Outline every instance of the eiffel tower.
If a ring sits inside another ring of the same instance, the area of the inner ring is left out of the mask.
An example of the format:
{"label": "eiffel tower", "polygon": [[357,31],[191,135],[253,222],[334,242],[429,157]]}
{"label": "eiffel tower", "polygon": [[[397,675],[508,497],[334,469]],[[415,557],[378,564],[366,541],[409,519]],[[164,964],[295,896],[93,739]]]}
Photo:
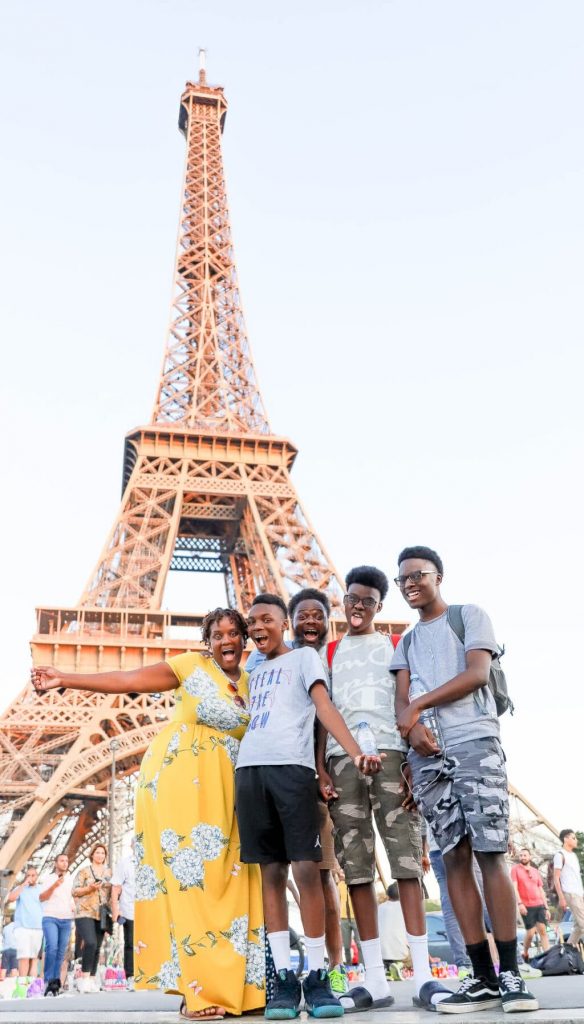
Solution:
{"label": "eiffel tower", "polygon": [[[204,613],[171,613],[160,609],[169,570],[224,574],[228,604],[246,612],[256,592],[277,592],[287,601],[294,591],[309,585],[327,593],[333,610],[332,636],[342,632],[342,581],[301,504],[289,474],[298,451],[290,441],[272,433],[257,382],[242,310],[231,234],[221,148],[227,105],[222,88],[207,85],[203,56],[197,82],[188,82],[180,100],[179,128],[187,143],[169,330],[151,421],[125,436],[122,505],[78,605],[70,608],[37,608],[37,628],[31,644],[34,664],[51,664],[73,672],[136,668],[200,646],[197,638]],[[72,691],[52,692],[40,701],[28,685],[0,718],[0,828],[4,829],[0,866],[16,871],[50,835],[53,854],[63,849],[78,859],[104,829],[114,740],[117,778],[135,773],[147,745],[172,711],[172,698],[143,695],[105,696]],[[380,626],[400,633],[405,622],[384,622]]]}
{"label": "eiffel tower", "polygon": [[[125,439],[122,498],[118,515],[78,604],[67,608],[37,608],[37,628],[31,643],[33,664],[51,664],[71,672],[137,668],[199,646],[198,635],[204,613],[172,613],[160,609],[168,571],[219,573],[225,577],[227,604],[246,612],[256,592],[277,592],[286,600],[302,586],[326,591],[332,606],[331,636],[343,633],[342,581],[301,504],[289,474],[298,451],[289,440],[272,434],[257,382],[241,307],[230,227],[221,148],[227,105],[222,88],[208,85],[202,59],[197,83],[188,82],[180,100],[179,128],[187,143],[169,330],[151,422],[130,432]],[[0,718],[0,868],[17,871],[41,845],[50,843],[52,855],[65,849],[78,862],[96,838],[104,839],[108,821],[107,804],[113,776],[122,780],[135,773],[148,743],[172,713],[172,695],[106,695],[52,691],[40,701],[27,685]],[[521,835],[544,833],[549,846],[555,829],[513,788],[514,803],[524,809]],[[407,623],[381,620],[378,627],[400,633]]]}

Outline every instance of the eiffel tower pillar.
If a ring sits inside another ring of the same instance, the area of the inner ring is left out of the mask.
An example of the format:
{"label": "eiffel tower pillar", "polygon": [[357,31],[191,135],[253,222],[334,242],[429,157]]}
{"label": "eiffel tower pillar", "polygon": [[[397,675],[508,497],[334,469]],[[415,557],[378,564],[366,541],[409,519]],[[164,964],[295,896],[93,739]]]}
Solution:
{"label": "eiffel tower pillar", "polygon": [[[256,378],[241,305],[230,225],[221,149],[227,106],[222,88],[208,85],[203,67],[196,82],[188,82],[180,100],[179,127],[187,142],[169,329],[151,420],[126,435],[121,500],[118,514],[78,604],[70,608],[37,608],[37,627],[31,645],[34,664],[50,664],[73,672],[136,668],[199,646],[197,633],[206,609],[174,614],[160,609],[169,570],[223,574],[228,604],[246,613],[255,593],[268,590],[287,598],[306,585],[326,591],[333,610],[333,636],[343,630],[341,579],[299,500],[290,473],[298,450],[287,440],[272,434]],[[170,695],[104,695],[53,691],[41,701],[27,685],[0,718],[0,793],[4,831],[0,867],[17,870],[49,835],[54,848],[79,858],[105,827],[112,738],[118,741],[116,764],[119,778],[136,772],[147,744],[172,712]],[[406,624],[385,622],[385,627],[399,633]]]}

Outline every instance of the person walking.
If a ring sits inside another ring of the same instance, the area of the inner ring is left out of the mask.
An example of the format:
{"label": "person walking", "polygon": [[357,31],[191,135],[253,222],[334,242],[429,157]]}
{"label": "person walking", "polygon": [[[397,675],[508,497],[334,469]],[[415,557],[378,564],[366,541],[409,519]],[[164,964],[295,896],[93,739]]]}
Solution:
{"label": "person walking", "polygon": [[519,862],[512,865],[510,872],[512,880],[514,884],[518,907],[526,930],[524,940],[523,959],[528,964],[529,956],[529,950],[534,936],[537,931],[543,951],[547,951],[550,947],[546,926],[550,918],[550,914],[544,889],[543,880],[539,871],[531,862],[531,852],[526,848],[521,848],[519,855]]}
{"label": "person walking", "polygon": [[13,977],[17,975],[18,969],[16,942],[15,935],[16,927],[11,917],[6,917],[5,920],[2,935],[2,954],[0,970],[0,981],[2,981],[7,977]]}
{"label": "person walking", "polygon": [[584,935],[584,890],[579,860],[575,852],[578,845],[578,839],[573,829],[563,829],[559,836],[563,848],[554,855],[554,885],[558,895],[560,908],[564,911],[569,907],[574,920],[574,927],[569,937],[568,942],[573,945],[577,945]]}
{"label": "person walking", "polygon": [[81,975],[78,982],[79,991],[83,993],[98,992],[100,987],[97,978],[100,951],[106,932],[102,923],[102,907],[109,908],[111,887],[111,871],[107,863],[107,849],[102,843],[96,842],[89,852],[89,865],[80,869],[74,879],[72,893],[75,903],[76,949],[81,952]]}
{"label": "person walking", "polygon": [[182,999],[179,1015],[185,1020],[222,1018],[226,1012],[235,1016],[265,1006],[265,956],[260,872],[256,864],[241,864],[239,833],[235,814],[234,775],[239,745],[250,720],[247,675],[240,666],[247,637],[247,624],[235,609],[217,608],[205,615],[201,636],[209,652],[188,652],[140,669],[80,675],[49,668],[32,669],[32,682],[39,694],[59,686],[105,693],[153,693],[174,691],[175,715],[154,737],[143,758],[136,793],[136,858],[134,935],[136,988],[180,993]]}
{"label": "person walking", "polygon": [[14,935],[17,953],[19,986],[23,986],[27,980],[36,978],[38,973],[38,962],[43,938],[42,923],[42,909],[40,899],[41,888],[38,883],[38,870],[32,866],[26,869],[24,880],[7,895],[7,902],[17,901],[14,916],[15,930]]}
{"label": "person walking", "polygon": [[42,925],[45,949],[44,977],[45,983],[45,996],[50,995],[57,996],[61,988],[61,967],[70,938],[75,910],[75,906],[72,893],[73,880],[69,870],[69,859],[67,854],[63,853],[56,857],[53,872],[41,877],[39,884],[41,889],[40,898],[42,909]]}
{"label": "person walking", "polygon": [[128,990],[134,990],[134,912],[135,890],[135,864],[134,859],[135,837],[132,837],[131,850],[117,864],[112,875],[111,909],[113,922],[122,926],[124,938],[124,968]]}

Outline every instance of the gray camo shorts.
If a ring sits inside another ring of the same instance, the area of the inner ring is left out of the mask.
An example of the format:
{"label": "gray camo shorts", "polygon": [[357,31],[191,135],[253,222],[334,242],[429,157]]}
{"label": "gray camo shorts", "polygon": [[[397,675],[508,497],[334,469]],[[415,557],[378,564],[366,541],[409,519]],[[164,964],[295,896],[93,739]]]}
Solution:
{"label": "gray camo shorts", "polygon": [[335,851],[347,883],[353,885],[373,882],[375,875],[375,839],[373,816],[390,864],[392,877],[396,879],[422,878],[421,858],[422,854],[421,819],[416,811],[406,811],[402,806],[405,794],[400,790],[403,781],[401,770],[405,755],[400,751],[388,750],[380,774],[366,777],[358,773],[350,757],[334,756],[329,759],[327,767],[339,796],[328,805],[334,828]]}
{"label": "gray camo shorts", "polygon": [[489,853],[507,853],[509,837],[509,814],[508,785],[504,754],[499,740],[495,736],[467,741],[457,745],[447,753],[434,757],[422,757],[411,749],[407,758],[411,767],[414,799],[421,813],[426,819],[442,854],[450,851],[467,835],[474,851]]}

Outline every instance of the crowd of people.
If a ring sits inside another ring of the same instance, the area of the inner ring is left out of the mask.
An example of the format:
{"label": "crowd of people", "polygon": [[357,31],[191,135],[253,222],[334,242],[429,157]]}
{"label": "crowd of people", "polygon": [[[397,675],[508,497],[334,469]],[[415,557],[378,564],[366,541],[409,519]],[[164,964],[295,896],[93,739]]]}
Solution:
{"label": "crowd of people", "polygon": [[68,854],[61,853],[55,858],[53,869],[39,876],[35,867],[28,867],[23,880],[7,894],[6,905],[14,904],[14,914],[5,918],[2,936],[2,956],[0,980],[15,978],[14,989],[8,993],[18,996],[33,995],[57,996],[63,987],[70,963],[77,962],[80,969],[75,980],[78,992],[99,992],[98,969],[102,945],[106,934],[112,934],[114,921],[123,926],[127,940],[124,947],[124,965],[128,984],[133,987],[133,955],[132,926],[134,914],[134,865],[131,857],[122,858],[113,875],[107,863],[107,851],[103,844],[96,842],[88,852],[88,864],[73,875],[70,871]]}
{"label": "crowd of people", "polygon": [[[38,694],[59,686],[105,693],[174,691],[175,718],[163,727],[144,756],[137,789],[135,842],[135,923],[125,911],[101,846],[73,881],[68,916],[63,879],[28,882],[10,895],[20,901],[25,890],[36,891],[39,903],[56,900],[48,916],[32,912],[25,929],[37,934],[18,948],[19,972],[42,933],[53,974],[74,912],[81,944],[83,978],[91,985],[108,911],[127,922],[126,955],[135,957],[135,985],[181,994],[181,1019],[215,1019],[264,1009],[267,1019],[293,1019],[303,1005],[311,1016],[331,1017],[354,1011],[389,1007],[394,1002],[383,953],[375,888],[375,824],[395,881],[414,978],[414,1005],[443,1013],[463,1013],[502,1006],[505,1012],[530,1011],[539,1005],[523,979],[517,957],[517,904],[528,929],[541,930],[546,909],[524,857],[511,879],[506,862],[509,838],[508,788],[496,703],[488,682],[499,650],[489,616],[476,605],[448,606],[440,593],[444,565],[435,550],[417,546],[400,552],[395,583],[419,621],[404,637],[390,637],[376,630],[375,621],[390,584],[381,569],[361,565],[348,572],[344,600],[347,628],[340,640],[328,642],[330,608],[326,594],[310,589],[295,594],[287,606],[278,594],[258,594],[246,619],[233,609],[217,608],[203,620],[205,652],[187,653],[139,670],[82,675],[38,667],[31,674]],[[463,978],[455,993],[431,976],[422,885],[428,839],[453,950],[458,950]],[[582,882],[568,832],[554,868],[560,905],[569,904],[574,916],[574,942],[584,933]],[[292,969],[287,894],[289,867],[298,893],[309,971],[301,983]],[[348,930],[356,929],[364,971],[363,984],[350,986],[345,965]],[[338,860],[347,893],[341,900],[330,874]],[[256,645],[243,670],[241,664],[248,635]]]}

